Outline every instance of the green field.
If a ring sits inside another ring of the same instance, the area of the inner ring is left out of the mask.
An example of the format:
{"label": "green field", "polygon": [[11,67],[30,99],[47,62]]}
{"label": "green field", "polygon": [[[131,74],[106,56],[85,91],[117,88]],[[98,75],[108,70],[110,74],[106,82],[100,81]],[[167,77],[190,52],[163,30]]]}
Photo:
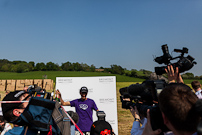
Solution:
{"label": "green field", "polygon": [[[132,77],[130,77],[123,75],[112,74],[108,73],[98,72],[85,72],[67,71],[36,71],[32,72],[21,73],[7,72],[0,72],[0,80],[13,79],[43,79],[43,76],[46,75],[47,75],[47,79],[52,79],[55,83],[56,77],[82,77],[99,76],[116,76],[116,82],[141,82],[145,80],[145,79],[136,78]],[[186,79],[188,80],[184,80],[185,84],[191,84],[191,83],[193,80]],[[201,82],[202,84],[202,80],[198,80]]]}
{"label": "green field", "polygon": [[47,79],[52,79],[55,83],[56,77],[81,77],[98,76],[116,76],[116,81],[119,82],[141,82],[145,80],[143,79],[135,78],[122,75],[110,74],[111,73],[94,72],[83,72],[65,71],[37,71],[33,72],[20,73],[6,72],[0,72],[0,80],[11,79],[43,79],[43,76],[46,75],[47,75]]}

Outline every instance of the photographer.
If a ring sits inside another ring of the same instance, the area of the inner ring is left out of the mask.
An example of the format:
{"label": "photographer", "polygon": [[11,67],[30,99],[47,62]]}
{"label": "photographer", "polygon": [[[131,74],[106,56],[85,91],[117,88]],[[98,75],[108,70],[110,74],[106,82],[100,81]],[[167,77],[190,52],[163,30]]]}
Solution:
{"label": "photographer", "polygon": [[[199,124],[200,118],[195,109],[196,104],[198,100],[197,96],[193,93],[190,87],[182,83],[183,82],[180,78],[180,74],[178,74],[178,70],[177,67],[175,73],[173,69],[170,65],[166,71],[167,72],[170,84],[169,84],[163,89],[158,98],[159,100],[159,106],[161,111],[164,124],[176,135],[197,135],[196,131],[197,129],[197,125]],[[161,129],[158,129],[154,131],[151,127],[150,115],[148,109],[147,114],[147,116],[148,120],[142,135],[157,135],[161,133]],[[179,83],[174,83],[176,81]]]}
{"label": "photographer", "polygon": [[113,131],[112,127],[109,122],[108,123],[105,119],[106,115],[104,111],[97,111],[97,114],[98,120],[92,123],[94,124],[91,125],[90,134],[91,135],[115,135],[114,131]]}
{"label": "photographer", "polygon": [[131,106],[130,109],[131,107],[130,111],[134,118],[133,126],[132,127],[131,131],[131,135],[141,135],[147,122],[147,118],[140,114],[139,113],[136,106],[134,107]]}
{"label": "photographer", "polygon": [[[60,109],[59,111],[56,102],[49,100],[51,99],[46,99],[39,97],[32,97],[30,93],[23,90],[20,91],[10,92],[10,93],[6,95],[1,103],[4,118],[6,121],[14,124],[14,127],[6,132],[5,135],[38,135],[39,132],[40,134],[41,135],[62,135],[60,134],[66,135],[70,135],[70,123],[65,114],[64,118],[61,112],[63,113],[64,111]],[[66,129],[67,130],[62,129],[60,125],[59,124],[65,125]],[[61,119],[58,118],[59,116]],[[55,118],[57,118],[57,121],[56,120]],[[58,104],[60,107],[59,103]],[[65,121],[64,120],[66,117]]]}
{"label": "photographer", "polygon": [[[6,120],[9,122],[15,121],[21,114],[27,106],[28,104],[28,102],[23,102],[25,103],[10,103],[12,104],[7,103],[3,103],[1,104],[4,118]],[[4,97],[3,101],[29,101],[29,94],[28,94],[23,90],[24,91],[19,91],[11,92]],[[18,135],[25,134],[26,130],[26,127],[22,126],[19,126],[15,124],[13,128],[4,134],[6,135],[10,135],[10,134],[14,135]],[[30,130],[26,133],[32,134],[36,133]]]}
{"label": "photographer", "polygon": [[202,93],[201,85],[199,81],[194,81],[191,83],[193,90],[194,88],[195,93],[199,99],[202,99],[202,95],[201,91]]}
{"label": "photographer", "polygon": [[147,122],[146,113],[146,111],[143,111],[148,107],[153,106],[154,102],[153,103],[152,91],[152,87],[149,87],[151,82],[150,81],[148,82],[146,81],[141,84],[133,84],[128,87],[121,88],[119,91],[121,95],[120,97],[121,99],[122,104],[122,108],[126,109],[130,109],[131,114],[133,115],[134,119],[133,125],[131,129],[131,135],[141,135],[143,131],[144,127]]}

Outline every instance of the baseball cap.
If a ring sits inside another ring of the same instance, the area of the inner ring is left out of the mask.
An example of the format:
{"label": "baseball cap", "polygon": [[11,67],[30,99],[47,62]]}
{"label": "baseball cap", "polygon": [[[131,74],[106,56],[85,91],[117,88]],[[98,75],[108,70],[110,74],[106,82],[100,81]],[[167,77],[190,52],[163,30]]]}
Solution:
{"label": "baseball cap", "polygon": [[112,127],[111,126],[107,121],[103,120],[100,120],[96,121],[92,124],[90,132],[91,135],[112,135]]}
{"label": "baseball cap", "polygon": [[85,92],[88,93],[88,91],[87,87],[83,86],[82,88],[81,86],[80,92],[84,92],[83,93]]}
{"label": "baseball cap", "polygon": [[[17,91],[11,92],[5,96],[3,100],[1,101],[20,101],[20,98],[23,94],[28,93],[23,90],[20,91]],[[23,103],[1,103],[3,115],[8,111],[14,109],[19,108],[19,105]]]}

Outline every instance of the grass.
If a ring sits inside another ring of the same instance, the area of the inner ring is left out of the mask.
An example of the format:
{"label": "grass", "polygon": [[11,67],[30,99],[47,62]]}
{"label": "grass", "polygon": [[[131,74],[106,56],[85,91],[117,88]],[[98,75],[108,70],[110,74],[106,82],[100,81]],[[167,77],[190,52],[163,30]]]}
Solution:
{"label": "grass", "polygon": [[131,130],[134,119],[131,113],[130,114],[130,110],[122,109],[121,105],[122,106],[120,99],[120,96],[119,89],[123,87],[126,87],[132,84],[134,84],[137,82],[118,82],[116,83],[117,99],[117,106],[118,122],[118,131],[120,135],[130,135],[130,130]]}
{"label": "grass", "polygon": [[[46,75],[47,75],[48,79],[52,79],[55,83],[56,77],[80,77],[97,76],[116,76],[116,82],[141,82],[145,80],[145,79],[136,78],[132,77],[130,77],[123,75],[112,74],[108,73],[98,72],[85,72],[67,71],[36,71],[32,72],[21,73],[7,72],[0,72],[0,80],[15,79],[43,79],[43,76]],[[188,79],[184,80],[185,84],[191,84],[191,82],[195,79]],[[202,84],[202,80],[198,80],[201,84]]]}
{"label": "grass", "polygon": [[119,82],[134,82],[138,81],[142,82],[144,79],[135,78],[122,75],[110,74],[111,73],[94,72],[83,72],[65,71],[36,71],[32,72],[21,73],[5,72],[0,72],[0,80],[15,79],[43,79],[43,76],[46,75],[48,79],[52,79],[55,83],[56,77],[80,77],[97,76],[116,76],[116,81]]}
{"label": "grass", "polygon": [[[197,79],[184,79],[184,83],[187,84],[191,84],[192,80],[193,81]],[[202,80],[198,80],[201,84],[202,84]]]}

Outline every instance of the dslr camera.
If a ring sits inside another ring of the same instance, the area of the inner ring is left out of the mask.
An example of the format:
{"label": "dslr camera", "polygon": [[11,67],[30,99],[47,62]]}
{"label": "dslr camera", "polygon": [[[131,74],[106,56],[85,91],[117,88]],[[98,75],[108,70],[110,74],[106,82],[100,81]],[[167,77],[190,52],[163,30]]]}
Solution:
{"label": "dslr camera", "polygon": [[[184,47],[182,48],[184,49],[174,49],[174,52],[177,52],[182,54],[176,57],[172,57],[169,53],[168,47],[166,43],[165,45],[162,45],[162,47],[163,55],[155,58],[154,61],[158,63],[159,64],[163,64],[163,63],[167,65],[172,65],[175,71],[176,67],[178,67],[179,71],[179,73],[183,73],[182,72],[190,70],[194,65],[194,64],[198,64],[194,61],[194,58],[193,57],[189,55],[186,57],[183,56],[185,55],[183,54],[188,53],[188,49]],[[167,66],[163,66],[161,67],[155,67],[155,72],[157,75],[161,75],[165,73],[165,68],[167,68]],[[170,61],[176,59],[180,59],[175,63],[171,63]]]}

